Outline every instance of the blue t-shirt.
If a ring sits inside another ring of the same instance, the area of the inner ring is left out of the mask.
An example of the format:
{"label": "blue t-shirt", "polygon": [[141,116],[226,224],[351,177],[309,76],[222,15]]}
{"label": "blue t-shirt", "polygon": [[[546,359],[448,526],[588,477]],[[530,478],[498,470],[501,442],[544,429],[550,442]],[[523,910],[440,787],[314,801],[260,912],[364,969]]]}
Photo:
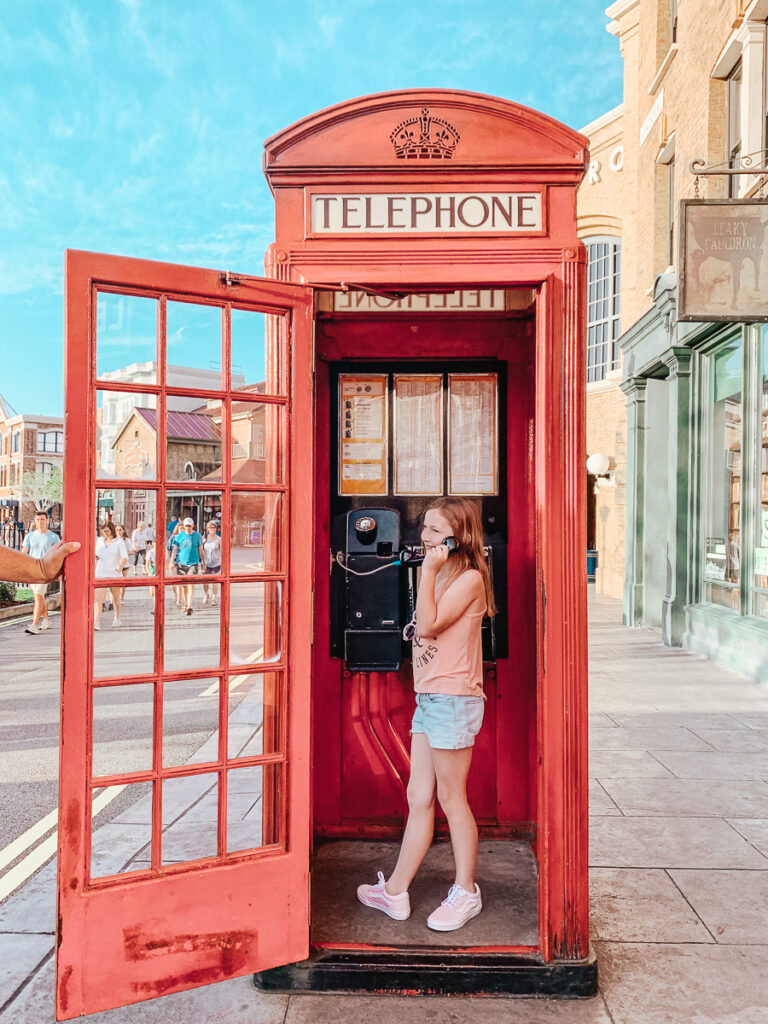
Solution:
{"label": "blue t-shirt", "polygon": [[172,545],[178,548],[178,552],[176,561],[185,566],[198,564],[200,561],[199,548],[203,542],[201,535],[194,530],[192,533],[181,532],[173,538]]}
{"label": "blue t-shirt", "polygon": [[51,547],[58,543],[60,539],[59,535],[50,530],[43,533],[36,530],[27,534],[23,541],[23,547],[27,548],[30,555],[35,558],[42,558]]}

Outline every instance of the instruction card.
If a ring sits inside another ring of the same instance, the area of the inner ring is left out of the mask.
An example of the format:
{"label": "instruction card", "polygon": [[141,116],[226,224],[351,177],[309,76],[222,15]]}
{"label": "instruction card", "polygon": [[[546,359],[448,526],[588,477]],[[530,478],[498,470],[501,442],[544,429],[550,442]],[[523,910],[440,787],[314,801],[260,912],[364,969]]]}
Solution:
{"label": "instruction card", "polygon": [[394,375],[395,400],[394,407],[395,495],[430,495],[443,493],[443,430],[442,375]]}
{"label": "instruction card", "polygon": [[388,436],[387,409],[387,375],[370,375],[343,374],[339,376],[339,426],[338,455],[339,474],[338,489],[340,495],[382,495],[387,493]]}
{"label": "instruction card", "polygon": [[497,387],[497,374],[449,374],[449,493],[455,495],[484,494],[498,494]]}

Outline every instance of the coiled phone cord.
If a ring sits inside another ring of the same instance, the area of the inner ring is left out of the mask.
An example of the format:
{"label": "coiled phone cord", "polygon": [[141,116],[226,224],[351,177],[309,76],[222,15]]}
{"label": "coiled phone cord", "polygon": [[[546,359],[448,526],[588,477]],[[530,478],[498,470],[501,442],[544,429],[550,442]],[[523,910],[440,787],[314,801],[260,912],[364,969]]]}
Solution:
{"label": "coiled phone cord", "polygon": [[365,576],[377,573],[394,566],[400,566],[402,563],[398,560],[386,564],[365,572],[356,571],[344,564],[343,555],[341,551],[336,553],[335,559],[345,572],[358,576]]}

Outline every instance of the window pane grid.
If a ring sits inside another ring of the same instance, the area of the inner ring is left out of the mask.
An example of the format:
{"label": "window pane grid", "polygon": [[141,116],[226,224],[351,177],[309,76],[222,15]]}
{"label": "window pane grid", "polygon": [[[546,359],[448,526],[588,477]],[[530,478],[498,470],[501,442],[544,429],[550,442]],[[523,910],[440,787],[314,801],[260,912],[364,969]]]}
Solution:
{"label": "window pane grid", "polygon": [[620,239],[603,241],[586,240],[588,259],[587,318],[587,382],[604,380],[607,373],[619,367],[619,347],[617,341],[619,334],[620,300]]}

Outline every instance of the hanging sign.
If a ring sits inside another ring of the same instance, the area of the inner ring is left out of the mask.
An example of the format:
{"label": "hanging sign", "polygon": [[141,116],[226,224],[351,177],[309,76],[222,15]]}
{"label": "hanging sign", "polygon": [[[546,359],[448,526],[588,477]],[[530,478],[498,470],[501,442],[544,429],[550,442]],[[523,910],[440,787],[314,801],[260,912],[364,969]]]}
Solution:
{"label": "hanging sign", "polygon": [[768,321],[768,200],[682,200],[680,204],[679,309],[678,318],[683,321],[726,321],[731,322]]}

